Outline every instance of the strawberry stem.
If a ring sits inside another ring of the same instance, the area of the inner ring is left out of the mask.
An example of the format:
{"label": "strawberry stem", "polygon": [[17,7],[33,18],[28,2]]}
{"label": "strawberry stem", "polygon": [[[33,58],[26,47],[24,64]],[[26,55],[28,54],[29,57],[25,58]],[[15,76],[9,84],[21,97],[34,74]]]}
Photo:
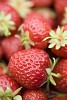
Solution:
{"label": "strawberry stem", "polygon": [[12,15],[11,17],[11,14],[5,15],[6,14],[2,11],[1,13],[0,11],[0,36],[4,36],[2,35],[6,36],[10,36],[11,35],[10,30],[15,30],[16,28],[15,29],[15,24],[11,19]]}

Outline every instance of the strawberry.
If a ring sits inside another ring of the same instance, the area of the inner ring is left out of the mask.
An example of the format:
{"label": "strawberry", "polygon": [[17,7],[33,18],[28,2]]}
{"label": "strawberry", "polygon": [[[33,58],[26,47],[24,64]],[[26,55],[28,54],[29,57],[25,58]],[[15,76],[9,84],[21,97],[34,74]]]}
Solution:
{"label": "strawberry", "polygon": [[25,92],[22,97],[23,97],[23,100],[47,100],[47,98],[45,94],[40,90],[29,90]]}
{"label": "strawberry", "polygon": [[49,100],[67,100],[67,96],[58,96],[60,97],[57,96]]}
{"label": "strawberry", "polygon": [[0,0],[0,2],[7,2],[9,0]]}
{"label": "strawberry", "polygon": [[43,8],[34,8],[33,10],[44,16],[45,20],[49,23],[52,28],[55,28],[56,26],[56,14],[52,9],[41,7]]}
{"label": "strawberry", "polygon": [[9,62],[8,66],[8,70],[9,70],[16,81],[23,86],[30,89],[35,89],[39,87],[40,87],[40,84],[41,86],[46,79],[47,78],[47,74],[45,68],[50,66],[50,61],[48,55],[45,51],[38,49],[29,49],[27,50],[23,50],[16,53],[12,56]]}
{"label": "strawberry", "polygon": [[[16,95],[17,95],[17,94],[20,90],[18,83],[11,77],[7,75],[0,75],[0,99],[3,100],[18,100],[16,99],[11,99]],[[23,99],[18,99],[21,100]],[[19,88],[19,89],[18,90],[18,88]],[[20,95],[18,95],[18,96],[19,96]],[[16,98],[16,97],[15,96],[15,98]],[[17,98],[18,98],[19,97],[17,97]]]}
{"label": "strawberry", "polygon": [[50,32],[50,37],[47,38],[50,38],[49,43],[48,49],[49,48],[51,48],[51,51],[55,54],[60,57],[67,57],[67,31],[66,26],[59,27],[59,25],[56,31],[56,32],[52,30]]}
{"label": "strawberry", "polygon": [[44,41],[42,41],[43,39],[49,36],[50,29],[51,29],[49,25],[45,20],[44,17],[37,13],[33,12],[29,14],[24,21],[24,23],[19,29],[20,33],[21,31],[22,39],[22,43],[25,47],[26,48],[30,48],[32,46],[36,48],[38,48],[42,49],[46,48],[48,44],[48,40]]}
{"label": "strawberry", "polygon": [[0,22],[1,20],[0,25],[0,36],[4,36],[2,35],[7,36],[11,35],[16,34],[17,30],[18,26],[19,28],[20,22],[20,18],[17,12],[10,6],[6,3],[2,3],[4,2],[0,3]]}
{"label": "strawberry", "polygon": [[0,60],[2,58],[3,54],[2,47],[0,45]]}
{"label": "strawberry", "polygon": [[67,6],[67,0],[62,1],[64,0],[60,1],[62,0],[54,0],[54,4],[56,12],[60,14],[64,13],[65,6],[66,8]]}
{"label": "strawberry", "polygon": [[38,0],[31,0],[33,1],[35,6],[37,7],[50,6],[52,4],[52,0],[40,0],[42,1]]}
{"label": "strawberry", "polygon": [[56,83],[56,86],[55,86],[58,91],[65,93],[67,93],[67,58],[61,58],[57,63],[54,68],[53,72],[56,73],[58,73],[62,76],[59,78],[54,77],[56,78],[54,78]]}
{"label": "strawberry", "polygon": [[[10,37],[4,38],[1,43],[2,48],[5,56],[8,61],[9,61],[10,58],[14,53],[23,49],[23,45],[22,47],[20,39],[14,36],[12,36]],[[7,45],[6,46],[6,44],[7,44]]]}

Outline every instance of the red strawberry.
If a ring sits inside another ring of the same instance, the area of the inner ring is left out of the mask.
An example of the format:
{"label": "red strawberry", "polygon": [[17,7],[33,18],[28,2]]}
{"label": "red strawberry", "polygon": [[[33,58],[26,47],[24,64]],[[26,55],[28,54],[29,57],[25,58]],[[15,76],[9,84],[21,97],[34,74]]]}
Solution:
{"label": "red strawberry", "polygon": [[26,50],[23,50],[16,53],[12,56],[9,62],[8,67],[9,70],[17,82],[20,82],[18,83],[25,87],[31,89],[35,89],[39,87],[46,79],[47,78],[47,74],[45,68],[50,66],[50,61],[48,55],[45,51],[38,49],[30,49]]}
{"label": "red strawberry", "polygon": [[16,34],[17,30],[18,26],[19,28],[20,22],[20,18],[18,14],[12,7],[7,4],[2,2],[1,4],[0,2],[0,20],[1,18],[0,27],[0,36],[4,36],[2,35],[7,36],[11,35]]}
{"label": "red strawberry", "polygon": [[56,12],[60,14],[62,14],[64,11],[65,7],[67,7],[67,0],[61,0],[63,1],[59,0],[54,0],[54,4]]}
{"label": "red strawberry", "polygon": [[[12,99],[19,92],[20,89],[18,83],[13,78],[7,75],[0,75],[0,98],[1,100],[14,100],[14,99]],[[22,100],[21,98],[20,100]],[[16,91],[14,92],[14,91]],[[12,98],[10,99],[10,98]],[[19,89],[18,88],[19,88]],[[18,90],[17,90],[18,89]],[[16,97],[15,98],[16,98]],[[7,99],[8,98],[8,99]],[[15,99],[16,100],[16,99]]]}
{"label": "red strawberry", "polygon": [[[2,48],[5,56],[7,59],[8,61],[10,58],[14,53],[23,49],[23,45],[22,47],[20,39],[14,36],[9,37],[5,38],[4,38],[1,43]],[[7,44],[7,45],[6,46],[6,44]]]}
{"label": "red strawberry", "polygon": [[67,100],[67,96],[58,96],[60,97],[57,96],[49,100]]}
{"label": "red strawberry", "polygon": [[51,48],[52,52],[58,56],[63,57],[67,57],[67,31],[66,26],[60,27],[62,28],[58,27],[56,31],[56,32],[52,30],[50,32],[50,37],[48,38],[52,38],[49,40],[49,44],[48,48]]}
{"label": "red strawberry", "polygon": [[62,92],[67,93],[67,58],[63,59],[62,57],[57,63],[54,68],[53,72],[56,73],[58,73],[62,76],[59,78],[54,77],[56,78],[54,78],[56,83],[56,86],[55,86],[58,91]]}
{"label": "red strawberry", "polygon": [[22,37],[22,44],[25,45],[26,48],[29,48],[32,44],[33,47],[42,49],[46,48],[48,44],[48,40],[44,41],[42,41],[43,39],[49,36],[50,29],[51,29],[49,25],[45,20],[44,17],[37,13],[33,12],[34,13],[29,14],[24,21],[24,24],[18,29],[21,31]]}
{"label": "red strawberry", "polygon": [[50,6],[52,4],[52,0],[31,0],[33,1],[35,6],[37,7]]}
{"label": "red strawberry", "polygon": [[25,92],[22,97],[23,97],[23,100],[47,100],[47,98],[45,94],[40,90],[29,90]]}
{"label": "red strawberry", "polygon": [[34,8],[34,12],[35,11],[39,13],[44,16],[45,20],[49,23],[51,27],[55,28],[56,26],[56,14],[52,9],[41,7],[43,8]]}
{"label": "red strawberry", "polygon": [[0,45],[0,60],[2,58],[3,54],[2,47]]}
{"label": "red strawberry", "polygon": [[9,0],[0,0],[0,2],[7,2]]}

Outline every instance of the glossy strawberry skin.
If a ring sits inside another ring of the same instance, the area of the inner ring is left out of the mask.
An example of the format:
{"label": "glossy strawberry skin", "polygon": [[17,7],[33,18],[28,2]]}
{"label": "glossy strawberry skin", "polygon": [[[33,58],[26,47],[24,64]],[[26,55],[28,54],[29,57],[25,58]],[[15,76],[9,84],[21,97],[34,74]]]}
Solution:
{"label": "glossy strawberry skin", "polygon": [[62,1],[60,0],[54,0],[54,4],[56,12],[60,14],[64,13],[65,6],[66,8],[67,6],[67,0]]}
{"label": "glossy strawberry skin", "polygon": [[29,90],[25,92],[22,97],[23,97],[23,100],[47,100],[47,98],[45,94],[40,90]]}
{"label": "glossy strawberry skin", "polygon": [[44,17],[37,13],[33,12],[32,13],[27,16],[29,17],[26,17],[25,21],[24,19],[24,27],[23,25],[24,32],[28,31],[29,32],[29,36],[30,38],[34,43],[34,47],[37,48],[43,49],[47,47],[48,43],[48,40],[44,41],[42,40],[45,38],[49,36],[50,29],[51,29],[49,24],[45,21]]}
{"label": "glossy strawberry skin", "polygon": [[6,3],[4,2],[5,3],[1,2],[0,5],[0,11],[2,11],[6,14],[5,15],[11,14],[12,15],[11,19],[15,24],[16,29],[14,30],[10,30],[12,36],[13,35],[17,33],[18,26],[19,28],[20,25],[20,18],[17,12],[10,6]]}
{"label": "glossy strawberry skin", "polygon": [[55,97],[50,100],[67,100],[67,97],[65,96],[61,97],[63,96],[59,97]]}
{"label": "glossy strawberry skin", "polygon": [[26,50],[23,50],[16,53],[12,56],[9,62],[8,67],[9,70],[17,82],[20,82],[18,83],[25,87],[31,89],[36,89],[37,88],[46,80],[47,76],[45,69],[45,68],[50,66],[50,61],[48,55],[45,51],[38,49],[30,49]]}
{"label": "glossy strawberry skin", "polygon": [[62,57],[67,58],[67,45],[64,47],[60,47],[60,49],[56,50],[54,46],[51,50],[55,55],[56,55],[60,57]]}
{"label": "glossy strawberry skin", "polygon": [[[5,56],[8,61],[9,61],[10,58],[14,53],[23,49],[23,45],[22,47],[20,39],[14,36],[12,36],[10,37],[4,38],[1,43],[2,48]],[[7,44],[7,45],[6,46],[6,44]]]}
{"label": "glossy strawberry skin", "polygon": [[2,47],[0,45],[0,60],[2,58],[3,54]]}
{"label": "glossy strawberry skin", "polygon": [[0,75],[0,88],[1,86],[4,90],[4,92],[7,88],[8,87],[13,91],[14,91],[19,88],[19,86],[17,82],[11,77],[7,75]]}
{"label": "glossy strawberry skin", "polygon": [[62,76],[59,78],[54,78],[56,83],[56,89],[61,92],[67,93],[67,58],[61,58],[57,63],[54,68],[54,72],[53,70],[54,73],[58,73]]}
{"label": "glossy strawberry skin", "polygon": [[42,1],[38,0],[31,0],[34,2],[34,6],[38,7],[49,6],[52,4],[52,0],[40,0]]}
{"label": "glossy strawberry skin", "polygon": [[9,0],[0,0],[0,2],[7,2]]}

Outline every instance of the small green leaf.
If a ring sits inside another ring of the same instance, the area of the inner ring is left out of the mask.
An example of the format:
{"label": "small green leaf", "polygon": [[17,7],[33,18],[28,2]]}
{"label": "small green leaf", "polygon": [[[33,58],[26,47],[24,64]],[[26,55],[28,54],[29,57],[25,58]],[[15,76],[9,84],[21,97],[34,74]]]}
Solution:
{"label": "small green leaf", "polygon": [[5,97],[5,100],[13,100],[11,98],[7,97]]}
{"label": "small green leaf", "polygon": [[51,37],[55,37],[55,33],[56,35],[55,31],[51,30],[50,33],[49,33]]}
{"label": "small green leaf", "polygon": [[14,97],[13,100],[22,100],[22,97],[19,95],[18,95]]}
{"label": "small green leaf", "polygon": [[49,78],[50,76],[50,82],[54,85],[56,86],[56,84],[52,76],[50,74]]}
{"label": "small green leaf", "polygon": [[54,42],[52,43],[48,46],[48,48],[52,48],[57,44]]}
{"label": "small green leaf", "polygon": [[50,68],[46,68],[46,71],[49,76],[51,73],[51,69]]}
{"label": "small green leaf", "polygon": [[51,73],[51,75],[57,78],[60,78],[61,76],[58,72],[57,74],[55,73]]}
{"label": "small green leaf", "polygon": [[7,86],[7,89],[4,94],[4,96],[12,96],[13,91],[9,88]]}
{"label": "small green leaf", "polygon": [[2,87],[0,87],[0,95],[1,97],[4,93],[4,91]]}
{"label": "small green leaf", "polygon": [[12,93],[12,95],[13,97],[19,93],[22,88],[21,86],[20,88],[19,88]]}

